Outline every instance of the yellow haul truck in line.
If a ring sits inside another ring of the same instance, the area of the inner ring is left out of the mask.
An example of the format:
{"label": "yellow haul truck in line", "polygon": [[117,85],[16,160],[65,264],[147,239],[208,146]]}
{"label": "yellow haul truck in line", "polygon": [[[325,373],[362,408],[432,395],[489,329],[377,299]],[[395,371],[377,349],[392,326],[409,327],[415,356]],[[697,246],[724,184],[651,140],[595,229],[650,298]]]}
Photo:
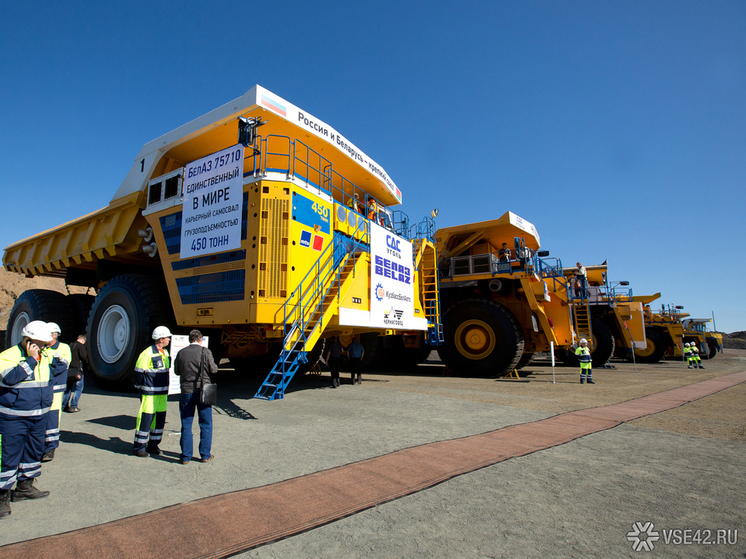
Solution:
{"label": "yellow haul truck in line", "polygon": [[[586,280],[584,285],[572,288],[575,303],[583,308],[590,318],[593,343],[592,350],[593,366],[603,366],[613,356],[632,360],[632,350],[644,351],[647,346],[643,308],[643,299],[633,295],[628,282],[624,281],[613,283],[608,282],[608,265],[604,263],[600,265],[585,266]],[[565,268],[562,273],[570,281],[574,280],[577,268]],[[571,360],[575,357],[571,354],[567,357]]]}
{"label": "yellow haul truck in line", "polygon": [[636,351],[637,359],[644,362],[656,363],[663,358],[674,359],[684,359],[683,347],[684,343],[696,343],[701,355],[705,355],[710,359],[714,358],[718,351],[722,351],[722,337],[719,333],[706,331],[706,325],[711,319],[689,319],[689,314],[682,311],[684,306],[663,305],[660,311],[653,312],[649,304],[660,297],[660,292],[649,297],[644,308],[644,316],[647,336],[649,341],[647,349],[643,351]]}
{"label": "yellow haul truck in line", "polygon": [[195,326],[209,335],[216,355],[238,361],[268,356],[275,364],[256,396],[268,399],[282,398],[289,381],[322,337],[398,331],[423,332],[431,342],[438,343],[440,320],[433,221],[411,227],[405,215],[387,208],[401,203],[401,192],[383,169],[332,127],[258,85],[244,95],[144,145],[108,207],[6,247],[3,261],[6,269],[29,275],[63,276],[68,284],[96,289],[96,295],[68,296],[40,290],[25,291],[18,299],[9,317],[7,344],[18,343],[23,326],[36,319],[57,321],[68,336],[87,330],[92,373],[106,384],[128,383],[139,352],[151,342],[150,335],[155,325],[166,324],[186,332]]}
{"label": "yellow haul truck in line", "polygon": [[440,294],[443,311],[443,344],[437,347],[441,358],[448,368],[464,375],[495,376],[521,368],[531,361],[535,353],[550,350],[552,341],[555,347],[569,347],[576,343],[579,307],[574,304],[559,260],[547,259],[549,252],[539,251],[540,239],[535,225],[508,211],[499,219],[439,229],[436,234],[440,275]]}

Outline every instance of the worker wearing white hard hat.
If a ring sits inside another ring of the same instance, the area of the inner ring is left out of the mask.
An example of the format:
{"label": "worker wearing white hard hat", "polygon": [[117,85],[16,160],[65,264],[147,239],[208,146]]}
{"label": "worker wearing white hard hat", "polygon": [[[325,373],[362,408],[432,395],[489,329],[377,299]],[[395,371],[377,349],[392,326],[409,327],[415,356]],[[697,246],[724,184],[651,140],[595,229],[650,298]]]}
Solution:
{"label": "worker wearing white hard hat", "polygon": [[[48,325],[44,321],[30,321],[22,330],[22,339],[20,343],[0,353],[0,380],[4,387],[0,394],[0,456],[1,460],[0,475],[0,519],[11,514],[10,502],[47,497],[49,491],[39,491],[34,485],[34,479],[40,475],[47,416],[53,400],[52,379],[49,360],[45,354],[45,347],[53,341]],[[14,484],[16,489],[11,493]]]}
{"label": "worker wearing white hard hat", "polygon": [[166,347],[170,344],[171,332],[166,326],[158,326],[153,331],[152,336],[154,343],[140,354],[136,363],[134,374],[135,386],[139,389],[141,396],[141,405],[138,413],[133,451],[134,456],[147,457],[151,454],[160,455],[159,443],[161,442],[165,424],[169,381],[170,356]]}
{"label": "worker wearing white hard hat", "polygon": [[580,380],[581,384],[587,383],[590,384],[595,384],[592,378],[592,358],[591,353],[588,347],[587,339],[581,338],[579,347],[576,349],[575,354],[580,364]]}
{"label": "worker wearing white hard hat", "polygon": [[54,322],[48,322],[49,331],[53,339],[47,352],[50,356],[53,379],[53,401],[50,411],[47,415],[47,427],[45,437],[45,446],[41,461],[45,463],[54,459],[56,449],[59,445],[59,428],[62,411],[62,400],[67,381],[68,368],[72,358],[71,348],[59,340],[61,330],[58,324]]}

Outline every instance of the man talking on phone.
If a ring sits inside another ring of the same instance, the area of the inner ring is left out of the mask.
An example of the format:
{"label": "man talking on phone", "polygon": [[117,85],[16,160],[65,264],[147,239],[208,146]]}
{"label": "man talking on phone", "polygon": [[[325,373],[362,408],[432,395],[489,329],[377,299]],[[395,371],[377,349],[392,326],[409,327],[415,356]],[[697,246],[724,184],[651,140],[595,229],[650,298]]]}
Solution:
{"label": "man talking on phone", "polygon": [[[47,415],[53,400],[51,361],[44,353],[44,348],[53,341],[48,325],[41,321],[30,321],[22,331],[22,342],[0,353],[0,448],[2,465],[0,469],[0,519],[11,514],[10,502],[47,497],[50,491],[40,491],[33,486],[34,479],[41,474],[41,458],[44,450]],[[15,483],[17,488],[10,493]]]}

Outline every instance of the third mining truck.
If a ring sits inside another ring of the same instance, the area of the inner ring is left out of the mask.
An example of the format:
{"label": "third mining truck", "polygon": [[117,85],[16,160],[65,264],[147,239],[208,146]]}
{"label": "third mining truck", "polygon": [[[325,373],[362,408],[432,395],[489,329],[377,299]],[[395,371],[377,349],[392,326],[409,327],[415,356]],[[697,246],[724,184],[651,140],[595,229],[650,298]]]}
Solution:
{"label": "third mining truck", "polygon": [[403,214],[389,211],[389,206],[401,204],[402,194],[385,170],[331,126],[258,85],[244,95],[144,145],[107,207],[8,246],[2,259],[6,270],[32,275],[63,277],[68,285],[90,288],[96,295],[65,295],[45,290],[30,290],[19,296],[8,320],[7,345],[18,343],[23,326],[35,319],[58,322],[68,338],[87,330],[92,373],[106,384],[128,384],[139,352],[151,342],[150,334],[156,325],[166,325],[184,333],[197,326],[209,336],[215,355],[229,358],[242,369],[270,371],[256,397],[271,399],[282,398],[289,380],[323,339],[329,336],[377,335],[389,331],[422,332],[425,339],[437,345],[440,331],[434,224],[427,220],[413,229]]}
{"label": "third mining truck", "polygon": [[[593,340],[592,353],[594,366],[603,366],[613,355],[632,360],[632,350],[644,351],[647,346],[643,313],[643,304],[646,299],[634,296],[627,281],[609,282],[607,263],[599,265],[586,266],[586,277],[584,282],[572,288],[575,303],[585,308],[591,323],[591,336]],[[564,275],[570,282],[574,281],[577,268],[568,267],[563,270]],[[574,359],[574,355],[570,354],[567,358]]]}

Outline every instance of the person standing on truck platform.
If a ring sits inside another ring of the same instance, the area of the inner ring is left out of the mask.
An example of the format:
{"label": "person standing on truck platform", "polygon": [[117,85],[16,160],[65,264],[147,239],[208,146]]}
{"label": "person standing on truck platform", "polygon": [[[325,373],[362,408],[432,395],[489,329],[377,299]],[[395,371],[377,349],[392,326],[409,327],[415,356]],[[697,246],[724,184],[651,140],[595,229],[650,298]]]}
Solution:
{"label": "person standing on truck platform", "polygon": [[577,356],[580,366],[580,383],[583,384],[587,381],[588,384],[595,384],[592,378],[592,357],[589,349],[587,340],[584,338],[580,340],[580,346],[576,349],[575,354]]}
{"label": "person standing on truck platform", "polygon": [[202,346],[203,336],[197,328],[189,332],[189,346],[179,351],[174,360],[174,370],[176,375],[180,377],[181,394],[179,403],[181,422],[181,430],[180,443],[181,450],[180,463],[185,464],[190,462],[193,452],[193,445],[192,428],[195,411],[197,408],[200,435],[199,451],[202,463],[208,462],[214,458],[211,452],[212,428],[212,405],[200,403],[201,387],[211,383],[211,375],[217,373],[218,367],[210,350]]}
{"label": "person standing on truck platform", "polygon": [[350,363],[351,377],[351,384],[362,384],[362,379],[361,371],[362,365],[362,359],[364,356],[364,346],[358,341],[356,336],[353,336],[352,341],[347,348],[347,352]]}
{"label": "person standing on truck platform", "polygon": [[78,405],[84,386],[84,376],[87,365],[87,361],[86,338],[85,334],[81,334],[71,346],[71,353],[72,357],[68,371],[67,385],[63,395],[63,411],[70,413],[80,412]]}
{"label": "person standing on truck platform", "polygon": [[340,386],[340,377],[339,375],[340,365],[344,349],[337,336],[332,338],[332,343],[325,357],[330,369],[332,382],[332,388],[336,388]]}
{"label": "person standing on truck platform", "polygon": [[138,413],[133,451],[133,455],[145,458],[151,454],[160,455],[161,451],[158,446],[161,441],[165,424],[169,381],[170,356],[166,347],[170,344],[171,332],[166,326],[157,326],[152,333],[154,344],[144,350],[140,355],[135,365],[134,378],[136,387],[140,392],[140,408]]}
{"label": "person standing on truck platform", "polygon": [[577,262],[577,268],[574,273],[574,277],[575,297],[585,297],[584,292],[587,286],[587,273],[586,268],[582,266],[581,262]]}
{"label": "person standing on truck platform", "polygon": [[498,260],[501,262],[509,262],[511,259],[511,252],[506,243],[502,243],[502,247],[498,253]]}
{"label": "person standing on truck platform", "polygon": [[[41,458],[44,450],[47,415],[51,407],[53,398],[53,378],[50,359],[45,353],[45,346],[53,342],[47,323],[40,321],[31,321],[21,330],[22,342],[0,353],[0,518],[11,515],[10,502],[47,497],[50,491],[40,491],[33,486],[34,479],[41,474]],[[16,489],[10,493],[15,483]]]}
{"label": "person standing on truck platform", "polygon": [[59,325],[53,322],[48,323],[53,340],[48,350],[53,356],[54,377],[53,382],[53,401],[50,411],[47,415],[47,428],[45,436],[45,446],[41,462],[48,462],[54,459],[55,451],[59,446],[59,428],[62,411],[63,392],[65,391],[68,374],[68,368],[71,361],[71,350],[69,346],[58,339],[61,332]]}

